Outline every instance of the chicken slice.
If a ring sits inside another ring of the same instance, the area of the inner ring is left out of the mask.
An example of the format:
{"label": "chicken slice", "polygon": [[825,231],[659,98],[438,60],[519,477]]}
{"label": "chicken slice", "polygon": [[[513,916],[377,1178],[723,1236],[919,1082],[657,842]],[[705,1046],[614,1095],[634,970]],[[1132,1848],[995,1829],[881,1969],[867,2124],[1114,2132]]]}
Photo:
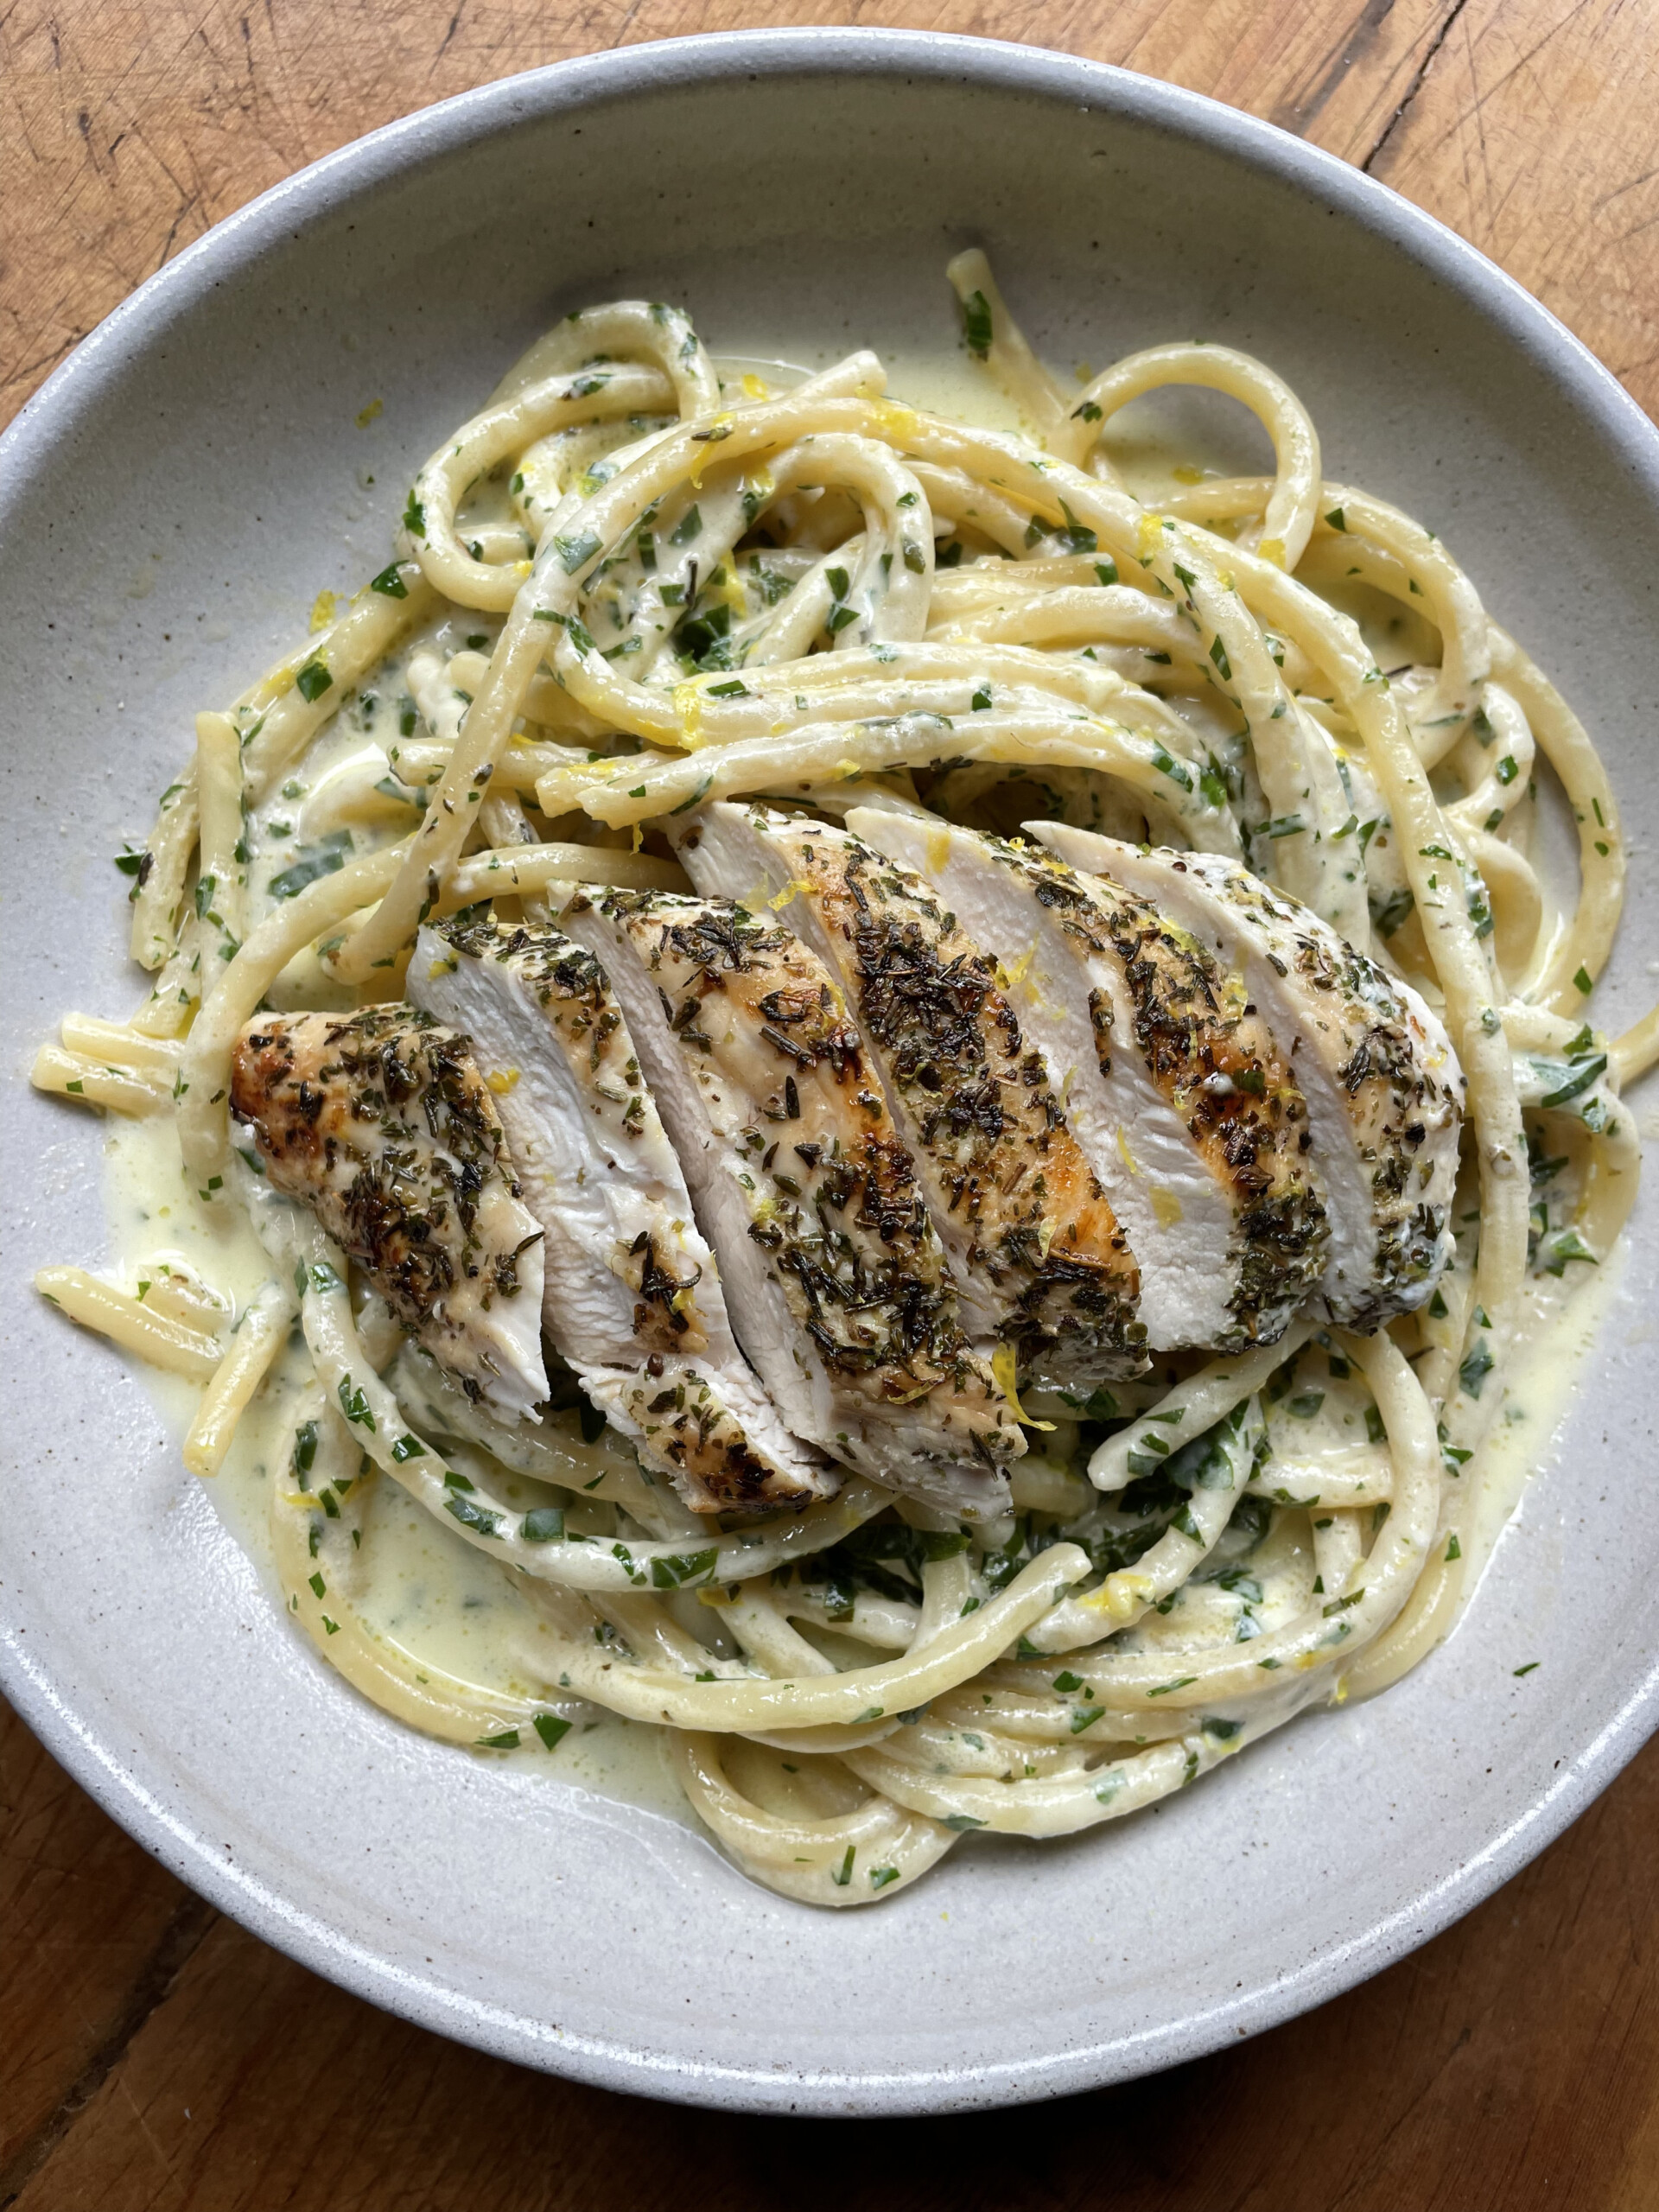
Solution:
{"label": "chicken slice", "polygon": [[258,1163],[274,1189],[308,1205],[385,1299],[401,1322],[469,1391],[512,1420],[527,1415],[549,1395],[540,1337],[543,1267],[539,1225],[524,1206],[496,1106],[462,1038],[410,1006],[394,1003],[343,1016],[319,1013],[259,1015],[242,1030],[232,1057],[230,1112],[252,1132]]}
{"label": "chicken slice", "polygon": [[1042,848],[897,815],[857,809],[848,815],[849,830],[935,886],[974,942],[1002,949],[999,978],[1065,1109],[1067,1122],[1124,1228],[1141,1271],[1141,1314],[1154,1349],[1203,1346],[1230,1352],[1275,1341],[1321,1274],[1326,1236],[1323,1203],[1306,1163],[1307,1118],[1303,1099],[1236,973],[1224,974],[1192,937],[1168,924],[1152,906],[1096,879],[1085,880]]}
{"label": "chicken slice", "polygon": [[1152,902],[1211,949],[1223,967],[1237,969],[1292,1069],[1307,1106],[1312,1162],[1323,1184],[1330,1235],[1319,1294],[1331,1319],[1364,1330],[1425,1303],[1452,1254],[1451,1207],[1457,1172],[1464,1078],[1445,1028],[1415,991],[1355,950],[1308,907],[1224,858],[1136,847],[1063,825],[1041,822],[1027,827],[1075,868],[1103,875]]}
{"label": "chicken slice", "polygon": [[821,963],[789,931],[729,904],[660,893],[577,894],[562,925],[602,955],[720,1265],[739,1336],[791,1427],[874,1478],[976,1518],[1006,1509],[1005,1463],[1024,1449],[1019,1426],[988,1366],[970,1350],[957,1320],[957,1300],[905,1146],[895,1138],[838,992]]}
{"label": "chicken slice", "polygon": [[1061,1100],[995,978],[995,961],[972,944],[924,880],[842,829],[757,807],[715,804],[683,836],[680,856],[699,887],[784,912],[840,979],[881,1078],[898,1134],[915,1154],[918,1181],[957,1276],[963,1314],[972,1334],[993,1337],[1036,1379],[1080,1387],[1143,1370],[1147,1329],[1138,1313],[1139,1276],[1128,1240],[1069,1126]]}
{"label": "chicken slice", "polygon": [[408,975],[411,998],[467,1035],[498,1104],[527,1204],[544,1232],[543,1319],[548,1334],[588,1395],[697,1511],[806,1504],[836,1490],[839,1482],[790,1435],[736,1346],[713,1258],[696,1226],[683,1176],[645,1086],[623,1014],[594,954],[550,925],[455,921],[422,929]]}

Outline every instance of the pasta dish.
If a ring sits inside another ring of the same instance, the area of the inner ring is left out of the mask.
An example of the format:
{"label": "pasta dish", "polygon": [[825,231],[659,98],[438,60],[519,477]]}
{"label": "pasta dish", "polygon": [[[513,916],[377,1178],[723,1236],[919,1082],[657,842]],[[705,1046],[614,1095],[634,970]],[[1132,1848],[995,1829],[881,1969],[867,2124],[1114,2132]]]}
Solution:
{"label": "pasta dish", "polygon": [[[1610,1041],[1591,1016],[1624,882],[1618,807],[1592,740],[1431,530],[1324,470],[1315,424],[1272,369],[1222,345],[1170,343],[1068,379],[1036,358],[976,251],[950,264],[968,360],[1016,435],[905,404],[869,352],[795,381],[716,365],[680,309],[620,301],[561,321],[413,478],[390,563],[230,706],[206,713],[144,844],[121,855],[147,996],[124,1020],[67,1014],[33,1078],[129,1126],[161,1192],[130,1265],[38,1277],[63,1313],[194,1387],[185,1466],[257,1481],[284,1605],[329,1664],[386,1713],[446,1742],[556,1770],[596,1723],[656,1731],[694,1812],[746,1875],[795,1899],[834,1907],[892,1897],[975,1830],[1046,1839],[1119,1818],[1189,1785],[1306,1707],[1379,1692],[1445,1638],[1482,1554],[1482,1472],[1522,1363],[1612,1249],[1636,1195],[1639,1147],[1619,1086],[1659,1056],[1659,1023]],[[1128,467],[1120,411],[1180,385],[1242,402],[1272,441],[1272,474]],[[1552,808],[1577,836],[1577,882],[1565,896],[1542,859]],[[427,1531],[420,1590],[395,1571],[394,1526]],[[452,1633],[463,1611],[492,1623],[486,1663]]]}

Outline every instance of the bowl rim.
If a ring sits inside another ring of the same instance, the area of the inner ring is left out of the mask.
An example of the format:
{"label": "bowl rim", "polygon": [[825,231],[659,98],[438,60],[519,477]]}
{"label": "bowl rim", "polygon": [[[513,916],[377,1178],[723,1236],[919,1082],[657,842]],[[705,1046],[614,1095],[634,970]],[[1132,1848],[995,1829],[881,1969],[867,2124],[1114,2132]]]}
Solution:
{"label": "bowl rim", "polygon": [[[288,176],[220,221],[141,283],[58,365],[0,435],[0,531],[33,475],[118,378],[129,354],[156,339],[223,280],[373,188],[516,125],[662,90],[827,75],[938,80],[1093,107],[1215,149],[1339,213],[1447,285],[1566,391],[1659,504],[1659,430],[1609,371],[1559,319],[1478,249],[1376,178],[1278,127],[1198,93],[1096,60],[1016,42],[903,29],[806,27],[696,34],[575,57],[476,86],[378,128]],[[980,2068],[770,2070],[702,2062],[550,2025],[412,1974],[283,1897],[152,1795],[8,1626],[0,1621],[0,1689],[45,1747],[124,1830],[220,1911],[297,1962],[398,2017],[498,2056],[605,2088],[718,2108],[857,2117],[938,2112],[1023,2102],[1086,2090],[1195,2058],[1338,1996],[1448,1927],[1523,1867],[1580,1814],[1659,1727],[1659,1657],[1536,1802],[1440,1880],[1351,1940],[1216,2006],[1129,2037]]]}

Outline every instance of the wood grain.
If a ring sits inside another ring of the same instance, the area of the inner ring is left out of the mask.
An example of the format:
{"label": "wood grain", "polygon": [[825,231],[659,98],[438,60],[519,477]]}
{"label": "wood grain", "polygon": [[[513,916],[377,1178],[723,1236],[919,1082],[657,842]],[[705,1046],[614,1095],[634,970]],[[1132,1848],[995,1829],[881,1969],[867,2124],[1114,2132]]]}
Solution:
{"label": "wood grain", "polygon": [[128,1840],[47,1755],[11,1713],[0,1709],[0,2203],[5,2202],[7,2176],[38,2150],[62,2118],[88,2099],[213,1915]]}
{"label": "wood grain", "polygon": [[[1651,2212],[1659,2202],[1658,1745],[1649,1749],[1566,1838],[1463,1923],[1360,1990],[1266,2037],[1147,2082],[1027,2113],[868,2125],[740,2120],[639,2103],[519,2072],[394,2021],[310,1976],[212,1913],[120,1834],[0,1707],[0,2212],[268,2212],[274,2207],[408,2212],[589,2208],[995,2212]],[[129,289],[214,222],[289,172],[378,124],[484,80],[603,46],[761,23],[888,23],[1025,40],[1118,63],[1228,99],[1363,165],[1463,232],[1543,298],[1659,413],[1659,14],[1639,0],[876,0],[833,7],[802,0],[12,0],[0,6],[0,421]]]}
{"label": "wood grain", "polygon": [[1370,170],[1436,214],[1519,278],[1595,350],[1650,414],[1659,415],[1659,136],[1652,97],[1659,60],[1659,20],[1651,8],[1618,0],[1458,0],[1403,127],[1388,137]]}

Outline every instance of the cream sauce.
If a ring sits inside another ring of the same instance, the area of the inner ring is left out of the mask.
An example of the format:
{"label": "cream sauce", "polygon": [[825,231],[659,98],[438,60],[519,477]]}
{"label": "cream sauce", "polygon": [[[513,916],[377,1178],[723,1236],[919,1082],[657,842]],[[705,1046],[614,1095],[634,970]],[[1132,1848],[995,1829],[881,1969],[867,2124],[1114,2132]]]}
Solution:
{"label": "cream sauce", "polygon": [[[369,1628],[423,1666],[485,1689],[523,1679],[524,1648],[537,1631],[536,1612],[509,1575],[438,1522],[389,1479],[379,1479],[368,1510],[357,1610]],[[135,1281],[153,1277],[163,1262],[210,1286],[240,1310],[270,1274],[264,1254],[240,1209],[208,1211],[187,1183],[171,1118],[125,1121],[111,1116],[104,1149],[104,1191],[114,1272]],[[268,1529],[271,1482],[287,1471],[302,1399],[310,1385],[309,1361],[296,1334],[240,1425],[220,1474],[205,1487],[221,1522],[258,1569],[277,1610],[283,1605]],[[478,1758],[510,1760],[613,1799],[697,1827],[670,1764],[664,1732],[590,1707],[550,1756],[530,1732],[517,1751],[479,1751]],[[200,1395],[191,1382],[137,1362],[136,1369],[172,1435],[181,1441]]]}
{"label": "cream sauce", "polygon": [[1462,1492],[1461,1547],[1466,1561],[1464,1604],[1471,1597],[1506,1527],[1519,1511],[1533,1478],[1554,1465],[1564,1427],[1581,1394],[1588,1357],[1607,1337],[1621,1304],[1622,1281],[1629,1255],[1628,1237],[1623,1236],[1599,1266],[1574,1265],[1568,1272],[1576,1281],[1558,1282],[1545,1275],[1527,1278],[1516,1344],[1498,1370],[1505,1387],[1487,1433],[1451,1491]]}

